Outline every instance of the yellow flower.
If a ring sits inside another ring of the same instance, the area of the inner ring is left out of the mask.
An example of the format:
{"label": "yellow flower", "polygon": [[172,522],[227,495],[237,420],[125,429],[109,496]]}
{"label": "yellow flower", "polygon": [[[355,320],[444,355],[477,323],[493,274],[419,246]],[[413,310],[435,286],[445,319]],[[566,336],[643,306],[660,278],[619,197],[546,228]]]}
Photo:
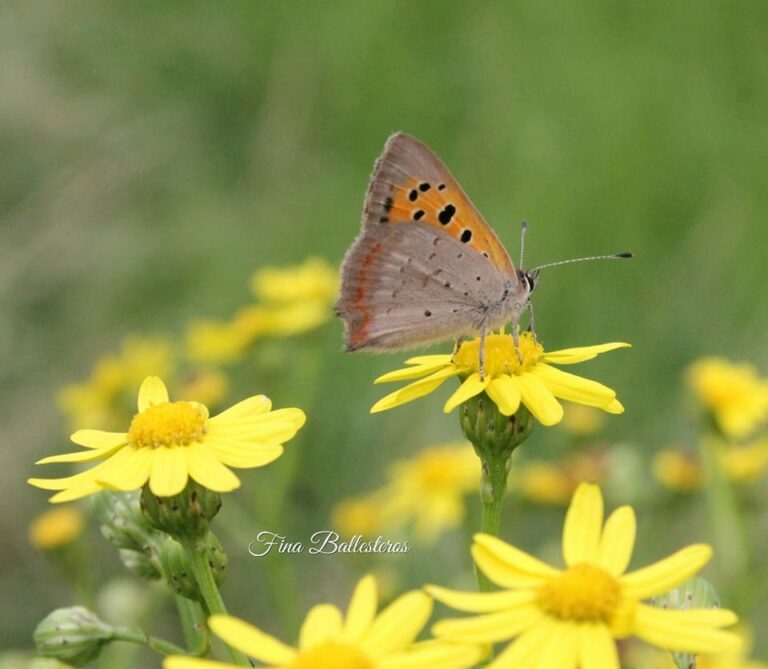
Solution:
{"label": "yellow flower", "polygon": [[187,327],[186,342],[187,357],[193,362],[217,364],[228,363],[238,360],[259,337],[270,336],[291,336],[315,329],[330,319],[332,313],[331,306],[338,292],[338,272],[327,262],[318,258],[309,258],[301,265],[283,268],[270,267],[257,271],[251,279],[251,288],[259,303],[247,305],[235,313],[231,320],[223,321],[200,320],[194,321]]}
{"label": "yellow flower", "polygon": [[312,301],[325,302],[328,306],[337,298],[339,283],[338,270],[323,259],[315,257],[305,259],[303,264],[284,268],[268,267],[257,271],[251,279],[251,289],[258,301],[290,303]]}
{"label": "yellow flower", "polygon": [[170,402],[165,385],[158,377],[147,377],[141,386],[138,398],[138,412],[131,422],[128,432],[119,433],[88,429],[76,431],[70,439],[88,450],[44,458],[36,463],[83,462],[103,461],[95,467],[70,477],[55,479],[28,479],[29,484],[48,490],[60,491],[51,498],[51,502],[71,501],[105,489],[128,491],[139,488],[149,481],[150,490],[157,496],[171,496],[182,492],[190,477],[206,488],[218,492],[227,492],[239,487],[240,481],[228,467],[249,468],[266,465],[282,455],[284,442],[292,438],[305,422],[305,414],[298,409],[271,410],[271,402],[264,395],[251,397],[210,419],[205,405],[187,401]]}
{"label": "yellow flower", "polygon": [[435,586],[426,588],[435,598],[456,609],[482,614],[476,617],[440,621],[432,628],[435,635],[469,643],[487,644],[514,639],[487,669],[520,668],[619,669],[619,662],[615,640],[635,635],[656,646],[699,654],[721,652],[737,647],[740,641],[734,633],[719,629],[737,622],[733,611],[718,609],[669,610],[642,603],[647,598],[667,591],[696,574],[712,557],[711,547],[702,544],[690,546],[648,567],[625,574],[634,548],[636,524],[633,510],[628,505],[615,510],[603,525],[603,497],[597,485],[581,484],[577,490],[566,516],[563,537],[564,570],[553,567],[490,535],[476,534],[472,552],[476,565],[503,590],[487,593],[462,593]]}
{"label": "yellow flower", "polygon": [[198,371],[176,386],[176,394],[182,399],[193,398],[197,401],[210,407],[220,405],[229,391],[229,379],[222,371],[211,369]]}
{"label": "yellow flower", "polygon": [[662,449],[655,454],[652,461],[652,471],[655,479],[662,485],[670,490],[678,492],[688,492],[700,488],[704,481],[704,473],[700,462],[694,454],[682,451],[670,449]]}
{"label": "yellow flower", "polygon": [[578,437],[589,437],[598,434],[602,428],[605,421],[605,415],[598,410],[592,407],[579,404],[568,404],[565,409],[562,425],[571,435]]}
{"label": "yellow flower", "polygon": [[565,505],[569,502],[581,481],[599,482],[605,475],[607,467],[605,460],[597,453],[579,453],[560,462],[539,461],[535,460],[527,462],[510,473],[510,487],[517,490],[525,498],[535,503]]}
{"label": "yellow flower", "polygon": [[380,512],[385,525],[398,527],[412,522],[416,536],[427,542],[433,541],[448,528],[460,525],[465,515],[465,494],[479,489],[480,477],[480,462],[471,445],[466,443],[436,446],[426,449],[411,459],[394,462],[389,473],[390,482],[386,487]]}
{"label": "yellow flower", "polygon": [[133,337],[123,340],[118,354],[105,356],[98,361],[87,380],[82,383],[65,386],[59,393],[58,401],[61,408],[69,418],[71,425],[89,424],[102,429],[111,429],[122,423],[129,412],[128,394],[133,394],[137,385],[149,375],[169,376],[175,367],[173,350],[170,343],[163,338]]}
{"label": "yellow flower", "polygon": [[[670,449],[661,449],[654,457],[652,463],[653,476],[665,487],[676,492],[688,492],[699,489],[704,485],[706,477],[703,467],[697,455],[688,452]],[[768,469],[768,441],[763,439],[750,444],[740,445],[716,445],[716,451],[719,464],[728,479],[735,484],[750,484],[759,480]]]}
{"label": "yellow flower", "polygon": [[471,445],[463,443],[430,446],[412,458],[397,461],[389,468],[387,484],[372,493],[340,502],[334,510],[332,517],[335,527],[344,535],[368,535],[412,525],[415,535],[425,542],[434,542],[445,530],[459,525],[465,517],[464,497],[469,492],[478,490],[480,481],[480,462]]}
{"label": "yellow flower", "polygon": [[[481,652],[477,646],[438,641],[413,642],[431,615],[432,601],[424,592],[412,591],[404,594],[377,615],[377,587],[373,576],[366,576],[359,582],[351,599],[346,616],[335,606],[328,604],[317,605],[309,611],[300,631],[298,647],[292,647],[236,618],[227,616],[214,616],[208,620],[210,628],[228,644],[273,669],[464,669],[472,666],[481,658]],[[225,669],[235,665],[177,656],[164,659],[164,669]]]}
{"label": "yellow flower", "polygon": [[759,377],[754,366],[747,363],[735,364],[723,358],[714,357],[702,359],[692,364],[687,371],[688,382],[695,395],[704,408],[712,414],[719,428],[726,436],[737,439],[749,436],[758,426],[763,425],[768,421],[768,381]]}
{"label": "yellow flower", "polygon": [[40,550],[51,550],[70,543],[80,535],[84,525],[83,514],[73,506],[54,508],[45,512],[34,519],[29,528],[29,537],[32,544]]}
{"label": "yellow flower", "polygon": [[[743,641],[741,647],[727,652],[698,657],[696,661],[696,669],[768,669],[768,663],[747,659],[752,647],[752,635],[748,629],[740,626],[733,630]],[[631,647],[624,658],[631,669],[677,669],[677,665],[674,661],[670,652],[664,652],[646,645],[637,643]]]}
{"label": "yellow flower", "polygon": [[380,399],[370,410],[374,413],[393,408],[423,396],[435,390],[449,378],[459,376],[463,378],[461,385],[446,402],[443,410],[447,413],[465,401],[483,392],[496,404],[503,415],[514,415],[522,402],[540,423],[552,426],[563,418],[563,408],[556,398],[596,407],[610,413],[623,413],[623,408],[613,390],[601,384],[559,370],[550,364],[573,364],[591,359],[604,352],[630,346],[623,343],[612,343],[595,346],[566,349],[547,353],[531,334],[526,332],[520,335],[519,346],[520,361],[511,335],[492,334],[485,338],[485,378],[481,380],[479,370],[479,339],[463,343],[454,355],[431,355],[415,357],[405,361],[410,367],[385,374],[377,379],[374,383],[420,379]]}
{"label": "yellow flower", "polygon": [[333,526],[342,536],[353,536],[357,534],[364,536],[368,536],[382,529],[381,505],[385,502],[381,495],[377,493],[350,498],[337,503],[332,512],[331,518]]}

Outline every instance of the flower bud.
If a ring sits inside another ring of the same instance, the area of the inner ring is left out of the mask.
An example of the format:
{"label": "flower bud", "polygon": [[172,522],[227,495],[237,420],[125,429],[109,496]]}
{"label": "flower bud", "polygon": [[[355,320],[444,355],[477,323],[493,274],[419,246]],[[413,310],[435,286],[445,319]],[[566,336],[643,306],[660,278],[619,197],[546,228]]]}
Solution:
{"label": "flower bud", "polygon": [[55,610],[38,624],[33,636],[38,654],[44,657],[53,658],[77,667],[87,664],[98,656],[103,645],[112,639],[114,632],[113,628],[103,622],[87,609],[77,606]]}
{"label": "flower bud", "polygon": [[205,537],[208,531],[209,522],[218,512],[221,506],[221,499],[219,494],[201,486],[190,480],[185,489],[177,495],[164,497],[154,495],[146,484],[142,490],[141,497],[141,507],[145,517],[153,527],[180,540],[194,540]]}
{"label": "flower bud", "polygon": [[151,527],[141,511],[138,492],[119,493],[108,491],[103,491],[94,496],[93,507],[99,523],[102,534],[119,549],[120,559],[129,570],[146,579],[153,580],[161,577],[159,562],[159,548],[164,538],[162,534]]}
{"label": "flower bud", "polygon": [[481,458],[496,457],[506,457],[531,434],[535,421],[526,408],[521,404],[517,412],[511,416],[506,416],[501,413],[496,405],[484,392],[464,402],[460,407],[460,422],[462,430]]}

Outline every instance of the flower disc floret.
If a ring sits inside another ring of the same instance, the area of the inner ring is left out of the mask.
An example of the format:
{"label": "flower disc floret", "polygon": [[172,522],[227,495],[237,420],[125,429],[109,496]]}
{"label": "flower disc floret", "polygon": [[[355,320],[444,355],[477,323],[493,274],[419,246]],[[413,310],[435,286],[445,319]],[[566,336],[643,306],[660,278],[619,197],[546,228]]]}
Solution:
{"label": "flower disc floret", "polygon": [[131,423],[128,433],[128,443],[138,448],[146,447],[151,448],[179,446],[186,446],[192,443],[202,441],[206,431],[206,424],[207,416],[201,406],[183,401],[168,402],[153,406],[135,415]]}
{"label": "flower disc floret", "polygon": [[621,600],[620,586],[614,577],[601,568],[588,564],[578,564],[551,578],[539,588],[538,603],[543,611],[561,620],[580,622],[598,622],[609,623],[613,617]]}
{"label": "flower disc floret", "polygon": [[[492,334],[487,336],[485,340],[485,353],[484,372],[491,377],[496,377],[502,374],[520,374],[531,371],[541,360],[544,353],[543,346],[531,335],[524,333],[519,339],[517,349],[512,337],[508,335]],[[458,368],[465,370],[465,374],[479,373],[479,361],[480,339],[476,339],[469,341],[463,342],[453,357],[453,362]]]}

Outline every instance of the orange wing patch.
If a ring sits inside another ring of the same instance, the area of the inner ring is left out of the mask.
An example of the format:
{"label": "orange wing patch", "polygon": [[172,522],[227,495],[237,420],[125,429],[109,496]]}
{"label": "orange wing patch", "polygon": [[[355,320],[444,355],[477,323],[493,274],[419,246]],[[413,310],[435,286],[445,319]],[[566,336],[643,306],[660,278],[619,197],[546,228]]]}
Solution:
{"label": "orange wing patch", "polygon": [[384,152],[377,162],[369,189],[365,213],[370,225],[393,224],[397,225],[418,222],[431,225],[488,257],[503,272],[514,277],[516,273],[508,253],[495,234],[476,209],[445,165],[421,142],[403,133],[399,133],[390,137]]}

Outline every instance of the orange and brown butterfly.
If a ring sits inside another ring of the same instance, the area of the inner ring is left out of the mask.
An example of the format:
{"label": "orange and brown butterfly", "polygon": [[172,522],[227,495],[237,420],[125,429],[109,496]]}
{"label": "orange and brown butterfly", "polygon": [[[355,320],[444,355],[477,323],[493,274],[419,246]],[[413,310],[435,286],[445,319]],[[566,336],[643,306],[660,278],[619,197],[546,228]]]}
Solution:
{"label": "orange and brown butterfly", "polygon": [[507,251],[443,163],[425,144],[400,131],[390,137],[376,163],[365,200],[361,232],[347,253],[342,266],[341,294],[336,306],[337,312],[345,322],[345,342],[347,350],[389,350],[407,348],[450,338],[484,333],[512,321],[516,325],[533,289],[536,273],[516,270]]}

